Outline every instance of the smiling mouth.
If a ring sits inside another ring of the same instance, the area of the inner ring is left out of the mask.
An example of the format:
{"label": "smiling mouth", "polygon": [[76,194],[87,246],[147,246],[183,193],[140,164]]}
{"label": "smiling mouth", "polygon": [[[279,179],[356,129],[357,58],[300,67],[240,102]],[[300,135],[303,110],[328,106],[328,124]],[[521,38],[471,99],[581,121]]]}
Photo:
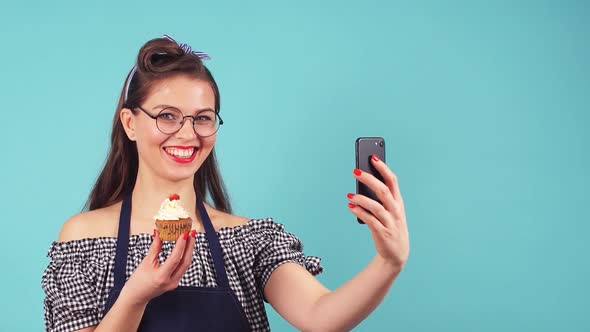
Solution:
{"label": "smiling mouth", "polygon": [[169,155],[179,159],[184,159],[188,160],[191,159],[198,150],[199,149],[194,147],[192,148],[188,148],[184,149],[178,148],[166,147],[162,149]]}

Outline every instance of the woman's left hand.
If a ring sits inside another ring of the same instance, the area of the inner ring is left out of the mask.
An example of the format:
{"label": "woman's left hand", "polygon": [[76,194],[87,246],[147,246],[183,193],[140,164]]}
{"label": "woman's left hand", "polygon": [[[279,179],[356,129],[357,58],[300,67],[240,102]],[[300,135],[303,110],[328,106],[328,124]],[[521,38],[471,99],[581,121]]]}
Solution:
{"label": "woman's left hand", "polygon": [[396,268],[402,269],[409,256],[409,236],[405,213],[405,209],[398,182],[397,177],[382,160],[373,155],[371,162],[384,179],[384,183],[371,174],[355,169],[353,173],[356,179],[368,186],[368,188],[374,191],[382,204],[363,195],[348,194],[349,202],[349,207],[352,213],[367,224],[371,232],[378,255]]}

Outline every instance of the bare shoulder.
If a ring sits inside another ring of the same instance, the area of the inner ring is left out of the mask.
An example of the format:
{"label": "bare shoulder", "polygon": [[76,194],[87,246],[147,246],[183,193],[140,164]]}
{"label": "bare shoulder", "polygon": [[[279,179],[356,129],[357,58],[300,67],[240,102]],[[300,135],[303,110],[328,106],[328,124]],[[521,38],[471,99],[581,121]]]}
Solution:
{"label": "bare shoulder", "polygon": [[63,225],[57,240],[59,242],[63,242],[87,238],[108,237],[116,236],[117,224],[120,208],[120,203],[116,203],[111,206],[77,214],[68,219]]}
{"label": "bare shoulder", "polygon": [[247,223],[253,219],[241,216],[233,215],[229,215],[229,222],[230,226],[228,227],[234,227],[243,225]]}
{"label": "bare shoulder", "polygon": [[247,223],[253,219],[227,213],[217,210],[215,210],[211,216],[216,227],[214,228],[218,229],[228,227],[235,227],[243,225]]}

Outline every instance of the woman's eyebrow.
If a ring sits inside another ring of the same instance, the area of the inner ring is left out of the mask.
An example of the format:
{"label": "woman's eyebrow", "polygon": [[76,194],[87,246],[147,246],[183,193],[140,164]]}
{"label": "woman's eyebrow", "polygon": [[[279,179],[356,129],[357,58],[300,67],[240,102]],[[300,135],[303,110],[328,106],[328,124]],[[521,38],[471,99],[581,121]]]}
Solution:
{"label": "woman's eyebrow", "polygon": [[177,107],[169,105],[163,104],[159,104],[161,105],[158,105],[152,108],[153,110],[167,108],[172,107],[178,109]]}
{"label": "woman's eyebrow", "polygon": [[[174,108],[180,110],[178,107],[165,104],[161,104],[151,108],[154,110],[168,108]],[[201,109],[197,109],[195,113],[200,113],[204,111],[208,111],[215,112],[212,108],[205,108]]]}
{"label": "woman's eyebrow", "polygon": [[215,113],[215,111],[213,109],[209,108],[206,108],[202,109],[197,109],[193,114],[192,112],[193,116],[197,116],[203,113],[207,112],[211,112]]}

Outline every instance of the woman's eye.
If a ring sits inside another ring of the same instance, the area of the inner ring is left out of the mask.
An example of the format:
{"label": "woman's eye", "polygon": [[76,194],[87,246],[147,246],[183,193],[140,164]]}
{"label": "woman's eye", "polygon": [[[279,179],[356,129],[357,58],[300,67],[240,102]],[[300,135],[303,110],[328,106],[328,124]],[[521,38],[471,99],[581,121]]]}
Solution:
{"label": "woman's eye", "polygon": [[174,120],[175,118],[174,114],[168,113],[161,113],[160,115],[159,113],[159,118],[161,118],[165,120]]}
{"label": "woman's eye", "polygon": [[205,115],[201,115],[197,117],[197,121],[210,121],[212,120],[211,117]]}

